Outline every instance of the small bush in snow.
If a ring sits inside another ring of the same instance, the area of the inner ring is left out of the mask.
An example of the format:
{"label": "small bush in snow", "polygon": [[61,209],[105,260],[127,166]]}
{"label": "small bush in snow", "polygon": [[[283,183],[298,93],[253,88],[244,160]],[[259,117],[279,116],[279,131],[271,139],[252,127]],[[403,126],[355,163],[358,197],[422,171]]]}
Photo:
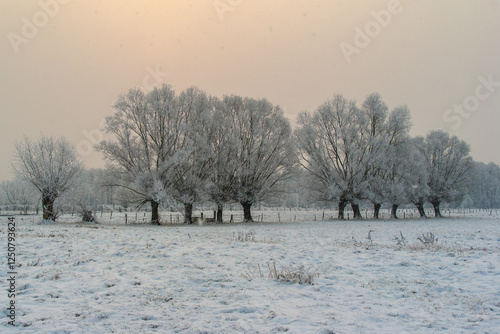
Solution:
{"label": "small bush in snow", "polygon": [[[268,275],[267,277],[281,282],[285,282],[303,284],[309,284],[313,285],[314,275],[312,274],[302,265],[296,268],[288,267],[284,267],[279,270],[276,267],[275,261],[272,266],[267,262]],[[245,271],[241,276],[251,281],[255,278],[257,274],[252,271]],[[258,265],[258,277],[263,278],[266,276],[262,272],[260,265]]]}
{"label": "small bush in snow", "polygon": [[372,243],[373,245],[373,240],[371,234],[372,232],[376,232],[374,230],[370,230],[368,233],[367,239],[371,245]]}
{"label": "small bush in snow", "polygon": [[265,236],[258,239],[256,237],[256,233],[252,231],[241,231],[239,232],[233,232],[233,233],[230,237],[231,241],[245,242],[266,243],[267,243],[273,244],[281,242],[279,240],[275,240],[271,237]]}
{"label": "small bush in snow", "polygon": [[239,233],[233,232],[232,240],[233,239],[234,241],[247,242],[254,242],[256,241],[255,237],[255,233],[252,231],[246,232],[242,231],[238,232]]}
{"label": "small bush in snow", "polygon": [[83,210],[80,213],[82,217],[82,221],[85,222],[92,222],[96,223],[97,221],[91,210],[85,210],[87,209]]}
{"label": "small bush in snow", "polygon": [[434,234],[429,232],[430,233],[422,234],[422,236],[417,238],[417,239],[425,245],[436,245],[438,241],[438,239],[437,237],[436,239]]}
{"label": "small bush in snow", "polygon": [[400,236],[395,235],[394,238],[394,239],[396,242],[398,247],[404,247],[406,244],[406,239],[403,235],[401,231],[400,232]]}
{"label": "small bush in snow", "polygon": [[302,284],[309,284],[313,285],[314,275],[308,272],[304,267],[305,266],[301,266],[295,269],[290,267],[288,268],[282,268],[281,272],[277,272],[277,277],[273,277],[279,281],[286,282]]}

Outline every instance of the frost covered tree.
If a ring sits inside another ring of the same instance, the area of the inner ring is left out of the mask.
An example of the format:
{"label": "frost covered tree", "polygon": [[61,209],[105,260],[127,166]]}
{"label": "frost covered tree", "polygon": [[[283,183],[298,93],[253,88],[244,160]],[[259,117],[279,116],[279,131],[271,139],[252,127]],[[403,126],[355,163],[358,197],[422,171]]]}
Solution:
{"label": "frost covered tree", "polygon": [[210,130],[207,141],[208,147],[208,154],[212,158],[211,170],[206,181],[204,190],[210,200],[217,205],[216,218],[219,223],[223,222],[223,209],[225,204],[236,200],[237,194],[237,173],[238,167],[233,148],[236,141],[233,137],[232,124],[232,118],[231,109],[226,107],[223,101],[216,98],[212,98],[212,105],[213,107],[210,119],[206,120],[210,123],[205,126]]}
{"label": "frost covered tree", "polygon": [[425,159],[428,171],[429,201],[434,207],[436,217],[441,217],[440,208],[440,203],[444,201],[449,202],[459,200],[466,194],[470,180],[474,175],[474,166],[473,161],[469,154],[470,150],[469,145],[464,141],[441,130],[434,130],[429,133],[421,143],[419,147]]}
{"label": "frost covered tree", "polygon": [[385,197],[388,202],[392,204],[391,213],[392,218],[397,218],[397,210],[400,204],[407,202],[409,197],[409,189],[413,189],[418,182],[418,178],[421,172],[417,171],[409,175],[409,170],[411,170],[410,162],[408,158],[411,147],[411,140],[409,133],[411,127],[410,112],[406,106],[398,106],[390,113],[387,126],[387,135],[388,137],[387,144],[389,148],[387,152],[387,168],[389,175],[387,185],[387,191]]}
{"label": "frost covered tree", "polygon": [[394,148],[395,152],[391,151],[387,153],[390,158],[388,165],[388,173],[387,177],[385,198],[388,203],[392,204],[391,211],[391,218],[397,219],[397,210],[400,204],[407,203],[417,203],[421,202],[421,209],[419,206],[419,212],[423,213],[423,204],[422,200],[426,198],[428,194],[428,187],[426,183],[427,177],[427,172],[424,165],[418,164],[413,156],[412,144],[411,140],[408,140]]}
{"label": "frost covered tree", "polygon": [[475,207],[478,208],[488,209],[495,208],[500,208],[500,167],[494,163],[484,164],[485,163],[475,162],[476,176],[471,183],[471,198]]}
{"label": "frost covered tree", "polygon": [[60,199],[59,204],[67,208],[71,209],[72,212],[76,212],[81,217],[83,222],[96,222],[94,212],[99,204],[103,204],[104,202],[101,193],[103,190],[100,184],[100,180],[96,179],[96,175],[100,174],[98,170],[93,169],[89,170],[84,170],[79,177],[79,186],[68,190]]}
{"label": "frost covered tree", "polygon": [[280,191],[283,182],[292,177],[296,163],[296,154],[294,148],[290,123],[278,106],[274,106],[265,99],[244,98],[237,96],[227,96],[223,98],[224,107],[231,122],[226,130],[232,143],[230,154],[232,162],[228,170],[234,174],[235,183],[229,193],[234,192],[235,200],[242,205],[244,213],[244,222],[254,221],[251,214],[251,207],[254,203],[268,199]]}
{"label": "frost covered tree", "polygon": [[20,207],[25,214],[27,214],[28,210],[36,206],[39,202],[40,196],[37,189],[31,184],[24,180],[18,178],[12,181],[2,181],[0,185],[3,191],[5,197],[8,203],[14,206]]}
{"label": "frost covered tree", "polygon": [[338,219],[344,219],[344,209],[349,202],[353,208],[355,218],[361,218],[358,202],[364,195],[368,186],[370,161],[369,142],[366,131],[367,125],[367,120],[364,114],[356,105],[355,101],[345,99],[342,95],[337,95],[323,104],[312,115],[306,112],[299,115],[295,135],[299,148],[299,159],[301,164],[316,181],[310,183],[322,194],[324,199],[338,201]]}
{"label": "frost covered tree", "polygon": [[465,209],[472,208],[474,204],[474,203],[471,196],[468,194],[466,194],[463,198],[463,199],[460,205],[460,208]]}
{"label": "frost covered tree", "polygon": [[392,159],[387,156],[391,149],[388,126],[387,123],[388,107],[382,100],[378,93],[373,93],[366,97],[362,105],[361,112],[363,113],[366,120],[365,124],[364,135],[369,152],[369,156],[365,162],[369,171],[369,175],[368,186],[364,195],[374,204],[374,218],[378,219],[381,205],[386,199],[387,182],[390,176],[390,164]]}
{"label": "frost covered tree", "polygon": [[165,85],[155,88],[147,94],[138,88],[129,90],[127,94],[121,95],[113,106],[116,111],[112,116],[106,118],[106,124],[104,130],[115,138],[100,142],[95,148],[104,154],[110,176],[107,186],[121,187],[139,207],[147,203],[151,204],[152,211],[151,220],[152,224],[159,224],[159,208],[160,202],[169,198],[168,190],[176,180],[170,176],[175,173],[179,160],[184,159],[184,154],[181,150],[184,144],[186,128],[185,115],[179,112],[178,105],[174,90],[170,86]]}
{"label": "frost covered tree", "polygon": [[96,220],[93,213],[95,203],[94,198],[94,189],[93,185],[89,182],[87,178],[82,178],[79,186],[69,190],[61,197],[60,201],[62,205],[70,209],[82,218],[82,221],[87,222],[95,222]]}
{"label": "frost covered tree", "polygon": [[382,203],[387,202],[392,203],[391,218],[397,218],[396,213],[398,206],[406,201],[406,196],[405,192],[408,187],[407,162],[407,156],[409,139],[409,131],[411,127],[410,116],[410,112],[406,106],[401,106],[397,107],[388,114],[386,112],[388,108],[383,103],[378,94],[370,94],[363,104],[363,110],[367,118],[369,149],[369,157],[367,163],[369,171],[369,179],[367,191],[368,197],[374,204],[374,219],[378,218],[380,208]]}
{"label": "frost covered tree", "polygon": [[209,96],[204,91],[192,86],[179,94],[178,101],[178,115],[183,115],[185,132],[181,135],[183,139],[183,144],[178,146],[179,152],[175,166],[169,177],[165,186],[169,187],[171,183],[173,197],[184,205],[184,215],[185,223],[189,224],[192,223],[193,204],[205,196],[205,192],[206,184],[212,172],[212,168],[214,161],[210,147],[216,126],[212,121],[212,111],[214,107],[215,99]]}
{"label": "frost covered tree", "polygon": [[404,165],[405,173],[405,179],[407,186],[405,191],[408,202],[413,203],[417,208],[421,218],[427,218],[424,208],[424,205],[428,198],[430,193],[429,184],[428,186],[429,172],[427,162],[423,153],[419,148],[423,146],[423,137],[419,137],[415,138],[412,138],[408,144],[407,154],[403,158],[408,162]]}
{"label": "frost covered tree", "polygon": [[107,179],[107,170],[103,168],[93,168],[84,170],[83,176],[88,184],[91,185],[92,190],[92,194],[90,198],[90,205],[100,206],[101,205],[107,205],[114,204],[113,200],[115,192],[115,188],[104,187],[103,185]]}
{"label": "frost covered tree", "polygon": [[32,140],[26,137],[15,145],[15,149],[14,160],[12,166],[18,177],[28,182],[40,191],[41,195],[43,210],[43,220],[55,220],[54,201],[62,195],[62,194],[75,185],[79,175],[83,171],[83,166],[74,149],[68,141],[64,137],[56,138],[42,136],[36,140]]}
{"label": "frost covered tree", "polygon": [[[127,95],[122,95],[114,106],[117,112],[106,120],[106,131],[114,135],[115,139],[101,142],[97,147],[104,154],[115,181],[114,185],[125,188],[143,203],[150,202],[153,208],[152,222],[158,222],[157,211],[160,201],[170,195],[185,206],[185,223],[191,223],[193,204],[207,194],[220,204],[230,198],[239,201],[244,206],[245,220],[251,220],[250,207],[255,201],[262,200],[274,192],[281,181],[290,176],[295,157],[290,137],[290,125],[279,108],[273,106],[265,100],[242,99],[237,110],[230,107],[232,98],[228,98],[222,103],[196,88],[189,88],[177,96],[170,87],[165,85],[146,94],[139,89],[131,89]],[[227,163],[235,168],[230,177],[232,183],[229,188],[224,186],[227,168],[214,174],[215,168]],[[222,117],[214,111],[218,107],[232,112],[223,114],[227,121],[215,124],[214,115]]]}

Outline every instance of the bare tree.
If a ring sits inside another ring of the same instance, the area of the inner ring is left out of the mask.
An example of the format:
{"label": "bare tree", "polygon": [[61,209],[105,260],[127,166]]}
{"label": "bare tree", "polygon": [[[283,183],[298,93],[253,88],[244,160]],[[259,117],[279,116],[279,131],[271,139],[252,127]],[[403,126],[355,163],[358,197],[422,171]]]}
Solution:
{"label": "bare tree", "polygon": [[74,186],[78,176],[84,168],[71,144],[64,138],[57,138],[41,136],[40,138],[34,141],[26,137],[15,145],[15,158],[12,166],[18,176],[30,183],[40,191],[42,200],[44,220],[55,220],[54,204],[55,200],[63,194],[67,190]]}

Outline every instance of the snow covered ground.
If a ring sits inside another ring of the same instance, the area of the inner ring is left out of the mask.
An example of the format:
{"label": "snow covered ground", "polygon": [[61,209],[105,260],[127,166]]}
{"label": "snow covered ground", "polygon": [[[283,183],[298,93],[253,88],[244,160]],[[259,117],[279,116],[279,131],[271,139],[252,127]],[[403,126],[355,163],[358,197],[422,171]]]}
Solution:
{"label": "snow covered ground", "polygon": [[[17,217],[17,279],[16,284],[17,328],[7,325],[6,311],[7,297],[6,224],[6,217],[0,217],[2,259],[0,264],[2,317],[0,333],[229,333],[389,333],[499,333],[500,324],[500,216],[493,211],[493,215],[482,213],[443,219],[384,221],[316,221],[296,223],[268,223],[192,226],[158,226],[113,224],[87,225],[72,223],[40,226],[29,217]],[[297,270],[302,266],[314,276],[314,284],[297,284],[269,279],[267,266]],[[430,231],[438,238],[437,245],[424,246],[417,238]],[[406,244],[399,247],[394,235],[406,237]]]}

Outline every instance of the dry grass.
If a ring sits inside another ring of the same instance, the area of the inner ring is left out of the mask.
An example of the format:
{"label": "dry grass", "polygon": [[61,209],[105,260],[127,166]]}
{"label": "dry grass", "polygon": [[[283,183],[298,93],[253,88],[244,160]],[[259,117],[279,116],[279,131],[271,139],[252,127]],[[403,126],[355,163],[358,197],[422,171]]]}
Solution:
{"label": "dry grass", "polygon": [[416,239],[423,243],[421,244],[428,245],[436,245],[438,241],[438,240],[433,233],[429,232],[430,233],[422,234],[422,236]]}
{"label": "dry grass", "polygon": [[405,247],[406,243],[406,239],[403,235],[401,231],[400,232],[400,236],[394,235],[394,239],[396,242],[398,247]]}
{"label": "dry grass", "polygon": [[256,242],[255,236],[255,232],[251,231],[245,232],[246,231],[241,231],[237,233],[235,232],[234,231],[232,235],[232,239],[233,241],[246,242]]}
{"label": "dry grass", "polygon": [[[300,266],[296,268],[290,267],[282,267],[281,269],[277,269],[275,261],[272,265],[267,263],[267,278],[276,280],[280,282],[286,282],[296,284],[309,284],[314,285],[314,276],[316,275],[310,273],[304,266]],[[262,271],[260,265],[258,265],[258,273],[250,270],[240,275],[250,281],[256,278],[256,277],[265,278],[266,276]]]}
{"label": "dry grass", "polygon": [[400,231],[400,235],[394,235],[393,239],[396,243],[396,245],[377,244],[371,236],[371,231],[370,231],[367,238],[367,242],[357,240],[353,235],[350,241],[340,243],[339,246],[346,247],[364,248],[367,250],[374,248],[387,248],[391,249],[393,248],[399,251],[408,250],[406,251],[421,252],[427,251],[434,252],[443,252],[451,254],[458,255],[469,252],[480,251],[488,251],[487,247],[467,247],[457,244],[448,244],[445,242],[438,240],[434,234],[430,232],[422,234],[415,239],[420,243],[409,244],[407,238]]}
{"label": "dry grass", "polygon": [[271,237],[266,236],[259,238],[256,237],[256,233],[253,231],[241,231],[239,232],[233,232],[230,238],[231,241],[244,242],[266,243],[275,244],[281,242],[277,240],[275,240]]}

